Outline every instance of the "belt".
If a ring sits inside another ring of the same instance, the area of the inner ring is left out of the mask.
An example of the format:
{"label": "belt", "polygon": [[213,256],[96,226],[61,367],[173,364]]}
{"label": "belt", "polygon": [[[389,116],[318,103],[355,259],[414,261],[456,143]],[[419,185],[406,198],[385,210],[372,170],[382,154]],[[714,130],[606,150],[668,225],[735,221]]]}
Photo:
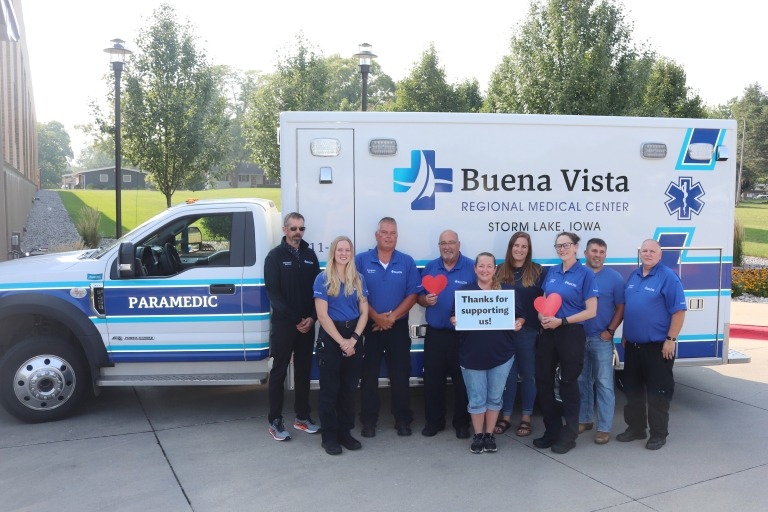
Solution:
{"label": "belt", "polygon": [[657,342],[647,341],[649,342],[634,342],[627,340],[626,339],[626,344],[633,347],[638,348],[645,346],[663,345],[664,343],[663,341]]}
{"label": "belt", "polygon": [[349,328],[354,328],[358,325],[357,324],[359,318],[355,318],[357,319],[342,321],[333,321],[334,325],[338,327]]}

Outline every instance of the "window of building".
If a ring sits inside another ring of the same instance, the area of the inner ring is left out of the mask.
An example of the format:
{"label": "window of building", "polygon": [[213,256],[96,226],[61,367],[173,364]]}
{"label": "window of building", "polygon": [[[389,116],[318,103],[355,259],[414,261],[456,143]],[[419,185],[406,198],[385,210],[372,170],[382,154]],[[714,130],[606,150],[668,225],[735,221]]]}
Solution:
{"label": "window of building", "polygon": [[100,174],[99,177],[99,181],[102,183],[106,183],[109,181],[109,177],[108,174]]}

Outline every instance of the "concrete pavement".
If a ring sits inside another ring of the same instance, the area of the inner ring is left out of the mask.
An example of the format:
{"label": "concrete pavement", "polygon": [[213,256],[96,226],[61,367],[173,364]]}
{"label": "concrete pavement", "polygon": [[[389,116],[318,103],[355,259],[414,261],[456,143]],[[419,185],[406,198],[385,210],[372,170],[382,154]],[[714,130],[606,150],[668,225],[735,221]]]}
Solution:
{"label": "concrete pavement", "polygon": [[[22,424],[0,410],[0,511],[15,511],[232,511],[310,510],[315,511],[418,511],[507,508],[531,511],[719,511],[723,510],[760,511],[768,509],[768,428],[768,343],[763,340],[731,338],[731,347],[752,356],[752,363],[711,367],[680,367],[675,370],[677,385],[671,411],[670,434],[666,447],[656,452],[645,450],[643,441],[594,445],[592,430],[580,436],[577,447],[565,456],[532,447],[532,439],[544,431],[540,415],[534,414],[534,435],[518,439],[512,429],[498,439],[499,453],[472,455],[467,440],[457,440],[450,430],[428,439],[418,434],[423,424],[423,390],[414,388],[414,436],[396,437],[385,399],[377,437],[362,440],[363,450],[331,458],[321,449],[319,437],[291,430],[292,441],[277,443],[267,434],[267,389],[254,387],[108,388],[70,419],[41,425]],[[733,304],[732,319],[737,326],[766,322],[768,306]],[[623,430],[623,395],[618,393],[613,435]],[[293,396],[286,394],[287,413]]]}

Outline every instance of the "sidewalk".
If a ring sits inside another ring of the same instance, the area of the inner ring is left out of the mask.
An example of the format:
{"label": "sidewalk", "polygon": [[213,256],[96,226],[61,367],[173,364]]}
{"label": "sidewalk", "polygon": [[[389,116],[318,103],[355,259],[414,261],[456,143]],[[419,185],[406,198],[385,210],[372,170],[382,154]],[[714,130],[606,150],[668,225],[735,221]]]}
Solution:
{"label": "sidewalk", "polygon": [[768,304],[731,301],[730,334],[730,338],[739,338],[763,340],[768,340]]}

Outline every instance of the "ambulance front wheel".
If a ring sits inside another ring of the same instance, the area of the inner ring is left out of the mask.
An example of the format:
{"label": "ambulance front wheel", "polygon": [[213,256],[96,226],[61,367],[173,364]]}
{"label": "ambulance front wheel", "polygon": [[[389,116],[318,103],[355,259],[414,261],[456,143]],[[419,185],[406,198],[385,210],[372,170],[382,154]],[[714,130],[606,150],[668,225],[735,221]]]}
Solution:
{"label": "ambulance front wheel", "polygon": [[59,420],[71,414],[84,398],[87,387],[87,367],[85,359],[79,350],[62,340],[53,336],[37,335],[17,343],[8,349],[0,360],[0,401],[5,409],[12,415],[25,422],[42,422]]}

